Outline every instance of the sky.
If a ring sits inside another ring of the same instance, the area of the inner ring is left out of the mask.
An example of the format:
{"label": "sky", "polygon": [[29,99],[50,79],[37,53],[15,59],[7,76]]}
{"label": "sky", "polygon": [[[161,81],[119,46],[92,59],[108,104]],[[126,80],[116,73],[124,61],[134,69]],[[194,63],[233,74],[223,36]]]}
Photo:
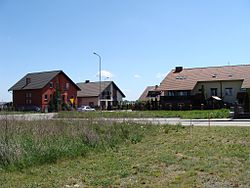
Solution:
{"label": "sky", "polygon": [[35,72],[53,70],[62,70],[76,83],[87,80],[98,81],[99,59],[93,52],[98,53],[102,59],[102,80],[113,80],[124,93],[127,100],[137,100],[147,86],[159,85],[168,72],[176,66],[181,66],[185,68],[245,64],[250,64],[250,0],[209,0],[205,1],[197,0],[64,0],[0,0],[0,101],[12,101],[12,94],[7,90],[29,72]]}

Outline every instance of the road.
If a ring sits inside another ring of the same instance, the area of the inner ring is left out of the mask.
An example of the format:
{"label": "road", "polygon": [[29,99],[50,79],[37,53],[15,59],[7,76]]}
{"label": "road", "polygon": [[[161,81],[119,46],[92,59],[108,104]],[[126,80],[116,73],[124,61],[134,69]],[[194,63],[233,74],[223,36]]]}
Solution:
{"label": "road", "polygon": [[[99,120],[103,121],[120,122],[133,122],[143,124],[151,123],[154,124],[180,124],[184,126],[191,126],[189,125],[198,126],[243,126],[250,127],[250,119],[210,119],[212,120],[204,119],[191,119],[169,118],[100,118],[96,120],[98,121]],[[20,114],[4,115],[0,115],[0,120],[23,120],[27,121],[46,120],[62,120],[61,118],[56,118],[57,113],[35,113],[31,114]],[[85,117],[81,119],[79,118],[71,118],[69,119],[64,119],[64,120],[77,121],[81,120],[86,121]]]}
{"label": "road", "polygon": [[156,124],[180,124],[184,126],[229,126],[245,126],[250,127],[250,119],[246,120],[223,119],[210,119],[212,120],[204,119],[190,119],[170,118],[117,118],[102,118],[107,121],[126,122],[133,122],[145,124],[149,123]]}
{"label": "road", "polygon": [[54,118],[57,114],[58,113],[25,113],[23,114],[14,114],[0,115],[0,120],[15,120],[20,121],[24,120],[27,121],[44,120],[49,120]]}

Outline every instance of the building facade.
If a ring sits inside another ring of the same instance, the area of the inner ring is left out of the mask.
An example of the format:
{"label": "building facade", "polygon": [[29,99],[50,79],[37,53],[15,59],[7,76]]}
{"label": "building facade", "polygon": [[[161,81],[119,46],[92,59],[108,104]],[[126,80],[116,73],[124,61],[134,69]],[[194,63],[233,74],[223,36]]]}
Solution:
{"label": "building facade", "polygon": [[109,81],[95,82],[91,82],[87,80],[85,82],[81,83],[77,83],[78,87],[81,89],[77,94],[78,106],[82,106],[87,105],[93,107],[100,107],[103,109],[107,109],[112,108],[118,105],[122,101],[125,96],[123,93],[113,81]]}
{"label": "building facade", "polygon": [[51,71],[34,73],[30,73],[26,75],[13,86],[8,90],[13,92],[13,105],[16,110],[35,110],[35,107],[41,108],[39,109],[44,112],[51,111],[56,111],[75,106],[77,105],[77,91],[81,89],[62,71],[58,70],[59,71]]}
{"label": "building facade", "polygon": [[250,87],[250,65],[238,65],[236,66],[205,67],[199,68],[187,68],[177,67],[169,72],[169,73],[163,80],[158,88],[158,90],[162,92],[161,101],[161,105],[167,108],[177,108],[175,109],[184,108],[199,108],[203,106],[210,108],[225,107],[232,106],[236,103],[239,103],[244,106],[249,106],[248,92]]}

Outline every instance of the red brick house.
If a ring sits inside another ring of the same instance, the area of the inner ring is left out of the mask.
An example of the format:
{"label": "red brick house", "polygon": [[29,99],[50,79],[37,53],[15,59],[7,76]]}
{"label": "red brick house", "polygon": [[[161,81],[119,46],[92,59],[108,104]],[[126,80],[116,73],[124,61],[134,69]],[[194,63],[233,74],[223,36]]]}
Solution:
{"label": "red brick house", "polygon": [[[38,107],[44,112],[50,110],[50,111],[55,110],[61,110],[63,106],[65,107],[69,106],[73,106],[77,105],[77,93],[80,89],[64,72],[60,70],[54,71],[41,72],[33,73],[29,73],[26,75],[13,86],[8,90],[13,92],[13,105],[16,110],[25,110],[32,109],[33,106]],[[55,109],[50,109],[53,107]]]}
{"label": "red brick house", "polygon": [[94,107],[100,106],[101,104],[102,109],[107,109],[110,107],[114,107],[118,105],[122,100],[125,96],[123,93],[113,81],[102,81],[101,84],[101,94],[100,91],[100,82],[91,82],[88,80],[84,81],[86,82],[81,83],[77,83],[77,85],[81,90],[77,92],[78,104],[78,106],[88,105]]}

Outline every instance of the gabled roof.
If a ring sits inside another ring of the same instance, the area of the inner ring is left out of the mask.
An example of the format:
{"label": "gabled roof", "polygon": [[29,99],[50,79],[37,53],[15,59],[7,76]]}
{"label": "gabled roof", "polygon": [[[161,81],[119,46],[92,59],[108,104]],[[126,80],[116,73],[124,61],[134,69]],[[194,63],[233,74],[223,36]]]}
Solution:
{"label": "gabled roof", "polygon": [[171,70],[161,83],[157,90],[192,90],[198,82],[224,81],[242,80],[243,81],[242,88],[250,88],[250,65],[237,65],[233,66],[221,66],[215,67],[193,68],[185,68],[181,71],[179,72],[175,72],[175,69]]}
{"label": "gabled roof", "polygon": [[[77,83],[77,85],[81,90],[77,92],[77,96],[80,97],[98,97],[100,95],[99,86],[100,86],[99,83],[101,82],[91,82],[85,83],[87,82],[83,82],[81,83]],[[101,84],[101,92],[103,92],[109,85],[113,84],[114,87],[120,92],[123,97],[125,97],[125,95],[123,93],[117,86],[113,81],[102,81]]]}
{"label": "gabled roof", "polygon": [[148,93],[150,91],[154,90],[155,88],[155,86],[147,86],[141,95],[138,100],[141,101],[145,101],[149,100]]}
{"label": "gabled roof", "polygon": [[[37,89],[41,89],[47,85],[54,77],[61,73],[65,75],[75,86],[79,91],[80,89],[62,70],[56,70],[54,71],[47,71],[43,72],[29,73],[26,75],[13,86],[7,91],[20,90],[24,90]],[[31,82],[28,84],[26,84],[26,78],[30,78]]]}

